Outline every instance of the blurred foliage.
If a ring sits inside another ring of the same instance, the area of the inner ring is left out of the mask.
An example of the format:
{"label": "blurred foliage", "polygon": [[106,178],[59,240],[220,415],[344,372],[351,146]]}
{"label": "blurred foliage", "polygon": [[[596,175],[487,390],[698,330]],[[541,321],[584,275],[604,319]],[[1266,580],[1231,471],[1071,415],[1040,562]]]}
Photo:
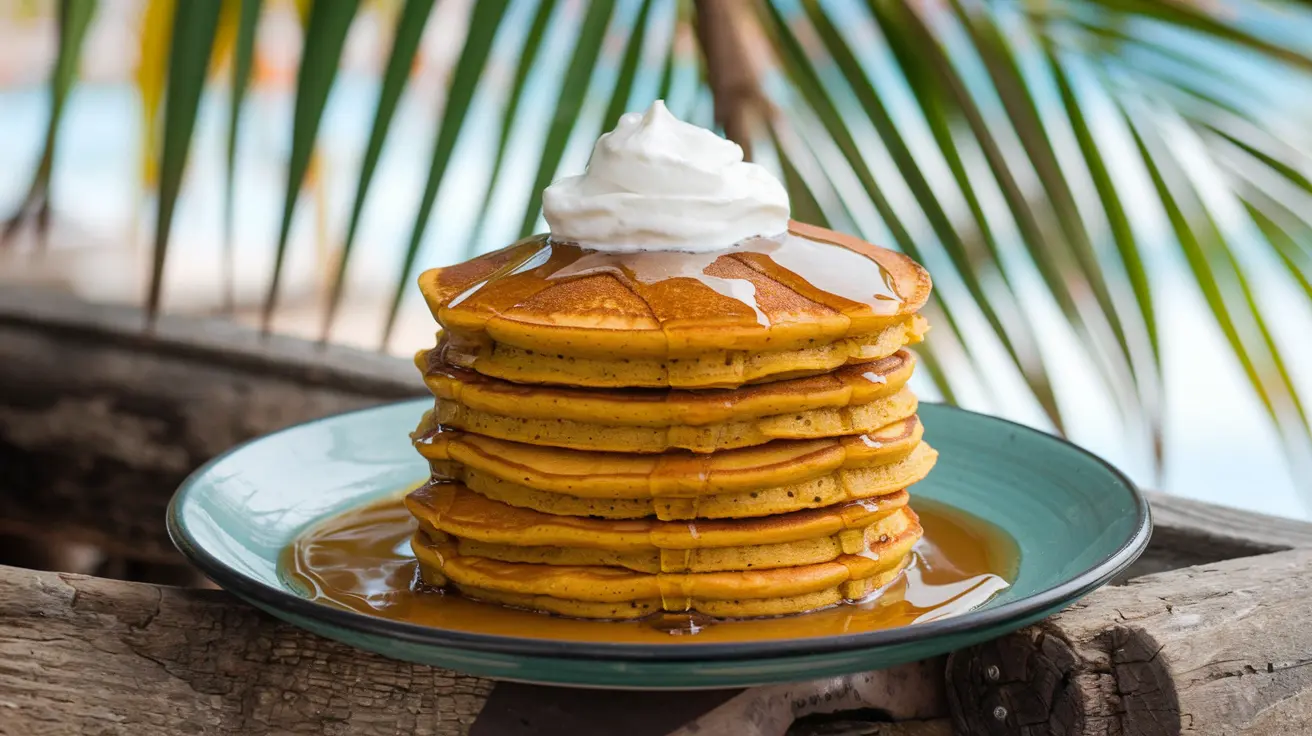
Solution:
{"label": "blurred foliage", "polygon": [[[1276,337],[1258,273],[1273,273],[1312,301],[1312,153],[1291,131],[1307,130],[1306,113],[1275,93],[1282,85],[1246,83],[1256,75],[1289,80],[1305,93],[1312,78],[1312,15],[1302,3],[1249,0],[1222,3],[1140,0],[867,0],[863,3],[798,0],[634,0],[625,3],[524,0],[532,9],[515,15],[508,0],[475,3],[434,129],[428,177],[403,255],[381,340],[385,344],[426,236],[436,196],[450,176],[452,153],[473,124],[495,128],[490,181],[465,256],[478,252],[515,135],[543,135],[531,189],[522,200],[522,233],[538,226],[542,187],[555,178],[570,141],[608,129],[622,111],[647,107],[634,81],[640,70],[657,70],[659,97],[671,96],[690,68],[695,89],[679,90],[674,112],[699,124],[716,125],[781,174],[792,196],[795,217],[855,233],[902,250],[928,265],[938,282],[931,317],[939,329],[922,354],[929,374],[949,401],[989,354],[1002,354],[1059,430],[1064,410],[1033,315],[1054,309],[1128,431],[1146,438],[1160,461],[1163,406],[1160,271],[1169,258],[1184,263],[1219,330],[1295,460],[1312,462],[1308,417]],[[172,211],[208,66],[230,55],[225,241],[231,241],[234,154],[261,0],[148,0],[140,76],[149,152],[159,152],[159,219],[149,308],[157,310]],[[360,0],[297,1],[306,39],[296,85],[287,187],[264,314],[265,326],[276,308],[288,237],[346,37]],[[330,332],[371,183],[435,0],[394,1],[395,30],[326,307],[323,334]],[[62,109],[96,0],[62,0],[49,132],[30,194],[10,224],[48,206],[48,181]],[[554,109],[532,111],[542,128],[522,125],[528,79],[544,53],[569,54],[555,89]],[[500,119],[470,120],[471,101],[495,86]],[[572,48],[544,50],[547,29],[564,23]],[[490,78],[491,60],[515,71],[507,84]],[[516,44],[496,44],[518,17]]]}

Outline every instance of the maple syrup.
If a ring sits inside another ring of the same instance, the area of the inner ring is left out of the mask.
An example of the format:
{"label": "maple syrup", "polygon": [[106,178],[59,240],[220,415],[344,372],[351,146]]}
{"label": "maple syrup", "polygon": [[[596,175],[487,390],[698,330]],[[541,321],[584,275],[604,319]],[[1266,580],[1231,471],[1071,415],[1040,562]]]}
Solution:
{"label": "maple syrup", "polygon": [[[721,620],[694,613],[662,612],[638,621],[600,621],[573,619],[478,602],[421,583],[409,544],[417,524],[398,497],[344,512],[314,527],[287,547],[280,558],[280,575],[305,596],[320,603],[385,618],[469,633],[564,640],[645,643],[731,642],[839,635],[886,629],[959,615],[984,603],[1014,580],[1019,555],[1015,544],[1005,533],[984,521],[941,504],[921,499],[912,500],[925,532],[906,571],[887,587],[868,598],[808,613],[770,618]],[[684,591],[662,587],[662,594],[680,598]]]}

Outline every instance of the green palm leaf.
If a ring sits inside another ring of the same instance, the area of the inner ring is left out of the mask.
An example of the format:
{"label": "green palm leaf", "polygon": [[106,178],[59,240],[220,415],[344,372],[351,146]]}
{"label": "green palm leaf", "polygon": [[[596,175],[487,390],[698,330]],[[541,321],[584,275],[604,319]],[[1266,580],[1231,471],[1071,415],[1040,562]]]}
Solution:
{"label": "green palm leaf", "polygon": [[[1064,174],[1038,106],[1014,55],[997,24],[965,11],[959,0],[949,0],[957,18],[965,28],[992,82],[1043,189],[1062,237],[1049,242],[1048,250],[1067,261],[1060,267],[1064,273],[1081,275],[1100,307],[1102,320],[1115,338],[1116,346],[1106,345],[1105,356],[1117,372],[1123,365],[1133,375],[1135,371],[1125,327],[1117,310],[1100,263],[1092,245],[1069,183]],[[1064,243],[1069,250],[1054,247],[1058,242]]]}
{"label": "green palm leaf", "polygon": [[380,342],[380,350],[385,347],[391,335],[402,299],[409,288],[414,265],[434,203],[444,177],[483,69],[491,52],[493,43],[508,6],[508,0],[485,0],[475,5],[465,43],[448,90],[448,96],[437,133],[428,178],[401,268],[400,277],[394,290]]}
{"label": "green palm leaf", "polygon": [[97,0],[60,0],[58,15],[59,36],[55,64],[50,77],[50,110],[41,153],[28,191],[15,213],[5,222],[0,234],[0,247],[10,241],[26,216],[36,214],[39,242],[43,243],[49,219],[50,205],[50,180],[56,153],[58,134],[66,102],[76,80],[86,33],[97,8]]}
{"label": "green palm leaf", "polygon": [[1262,166],[1279,175],[1307,193],[1312,194],[1312,181],[1301,171],[1255,145],[1227,131],[1208,126],[1209,129],[1259,162]]}
{"label": "green palm leaf", "polygon": [[239,134],[239,118],[252,70],[256,29],[264,0],[240,0],[240,7],[237,34],[233,54],[230,89],[229,113],[226,146],[226,167],[223,200],[224,288],[224,311],[231,313],[234,305],[233,285],[234,281],[234,192],[237,146]]}
{"label": "green palm leaf", "polygon": [[[1125,113],[1136,144],[1176,236],[1177,242],[1218,326],[1226,338],[1258,397],[1289,445],[1291,458],[1308,457],[1307,452],[1312,451],[1312,426],[1279,349],[1255,300],[1251,286],[1212,215],[1172,151],[1144,121]],[[1296,417],[1291,420],[1284,416],[1284,408],[1292,408]],[[1276,378],[1272,381],[1267,368],[1274,370]]]}
{"label": "green palm leaf", "polygon": [[550,121],[543,151],[520,228],[520,238],[532,233],[541,209],[543,189],[552,182],[570,136],[577,125],[582,107],[610,20],[615,8],[611,2],[591,2],[588,6],[578,32],[578,38],[563,80]]}
{"label": "green palm leaf", "polygon": [[[925,262],[924,254],[891,204],[866,163],[851,133],[820,78],[807,60],[801,45],[773,5],[766,5],[782,49],[785,69],[793,79],[795,87],[822,122],[826,132],[836,143],[862,185],[898,248],[921,263]],[[959,321],[952,310],[939,294],[933,298],[943,314],[943,321],[955,340],[964,345],[965,343]]]}
{"label": "green palm leaf", "polygon": [[287,184],[272,274],[262,313],[262,329],[268,333],[276,306],[290,231],[301,186],[307,172],[327,100],[336,76],[347,33],[360,5],[360,0],[315,0],[310,9],[306,27],[304,51],[298,74]]}
{"label": "green palm leaf", "polygon": [[791,157],[780,143],[777,126],[769,126],[770,141],[777,158],[777,163],[782,175],[782,181],[788,193],[794,219],[826,227],[832,226],[829,219],[825,214],[819,200],[794,163]]}
{"label": "green palm leaf", "polygon": [[1119,257],[1119,266],[1135,302],[1151,353],[1151,365],[1139,369],[1140,390],[1139,396],[1144,405],[1157,464],[1162,463],[1163,408],[1159,400],[1162,390],[1160,375],[1162,355],[1153,295],[1146,266],[1120,194],[1112,178],[1081,104],[1064,69],[1049,47],[1045,52],[1081,154],[1090,174]]}
{"label": "green palm leaf", "polygon": [[[476,89],[487,80],[500,26],[516,17],[513,71],[486,155],[491,170],[464,253],[474,254],[509,204],[527,235],[539,218],[542,192],[582,134],[611,127],[650,80],[675,113],[695,122],[719,120],[738,142],[782,175],[797,219],[858,231],[893,244],[941,275],[930,312],[940,331],[923,352],[925,372],[949,401],[988,369],[995,355],[1014,368],[1038,406],[1061,428],[1063,391],[1088,390],[1064,380],[1054,389],[1047,331],[1054,323],[1094,371],[1093,385],[1131,428],[1143,427],[1160,454],[1164,405],[1161,366],[1170,359],[1160,323],[1160,266],[1138,215],[1147,208],[1163,214],[1178,253],[1248,385],[1294,457],[1310,444],[1307,413],[1249,259],[1260,258],[1300,296],[1312,301],[1312,153],[1297,132],[1309,126],[1284,86],[1253,83],[1254,70],[1268,70],[1300,93],[1312,88],[1312,7],[1280,0],[1199,3],[1188,0],[1091,0],[820,3],[813,0],[754,0],[740,16],[717,1],[525,2],[524,15],[508,10],[509,0],[477,3],[445,99],[425,186],[390,295],[383,340],[391,333],[438,199],[468,125]],[[360,0],[303,1],[306,46],[297,80],[291,154],[272,279],[262,312],[266,330],[274,312],[294,210],[346,37]],[[180,3],[169,74],[155,267],[149,303],[158,308],[168,237],[213,35],[214,0]],[[370,188],[434,0],[407,0],[400,13],[325,314],[325,336],[338,309]],[[33,209],[44,217],[59,122],[95,0],[61,0],[59,60],[51,77],[52,115],[34,181],[8,230]],[[238,114],[251,71],[258,0],[243,0],[232,73],[223,210],[226,260],[230,264]],[[549,81],[554,103],[531,106],[536,68],[548,53],[568,54],[563,75]],[[511,153],[521,131],[545,135],[539,159],[525,168]],[[506,203],[506,182],[519,175],[533,180],[531,192]],[[696,28],[702,58],[688,54],[683,41]],[[709,33],[708,12],[735,33]],[[559,29],[570,48],[545,49]],[[703,58],[716,61],[710,79]]]}
{"label": "green palm leaf", "polygon": [[993,133],[971,91],[931,29],[916,11],[899,3],[891,3],[884,7],[889,19],[885,33],[906,33],[909,43],[923,54],[924,62],[920,79],[930,79],[950,112],[964,121],[984,156],[990,172],[999,187],[1020,235],[1021,244],[1025,247],[1049,292],[1068,321],[1083,338],[1090,351],[1108,392],[1118,397],[1121,383],[1107,361],[1096,359],[1099,354],[1106,355],[1107,346],[1099,337],[1106,333],[1098,328],[1098,315],[1081,304],[1072,282],[1078,283],[1084,279],[1073,265],[1073,260],[1052,246],[1061,241],[1043,225],[1042,208],[1026,196],[1013,170],[1014,165]]}
{"label": "green palm leaf", "polygon": [[157,222],[151,281],[147,301],[149,314],[153,320],[158,311],[174,210],[186,164],[200,99],[204,86],[219,18],[221,0],[196,0],[178,6],[174,12],[168,79],[166,84]]}
{"label": "green palm leaf", "polygon": [[538,53],[546,30],[556,5],[555,0],[541,0],[538,4],[523,44],[512,85],[507,97],[500,123],[492,172],[484,192],[474,228],[466,247],[464,255],[466,259],[474,256],[481,241],[494,194],[502,172],[512,126],[517,118],[519,107],[529,75],[538,59]]}
{"label": "green palm leaf", "polygon": [[[627,108],[636,75],[646,33],[653,0],[643,0],[636,20],[628,37],[617,81],[604,115],[602,129],[607,130],[613,129],[618,120]],[[673,9],[674,3],[665,3],[666,7]]]}
{"label": "green palm leaf", "polygon": [[435,4],[435,0],[407,0],[396,21],[391,52],[383,76],[381,89],[363,161],[344,241],[330,291],[321,332],[321,342],[328,339],[340,302],[350,257],[368,192],[401,95],[407,83],[427,21]]}
{"label": "green palm leaf", "polygon": [[[995,268],[1003,288],[986,290],[982,276],[987,276],[992,254],[973,251],[957,231],[884,104],[854,53],[834,23],[818,5],[805,5],[809,19],[873,125],[924,215],[928,220],[941,246],[988,323],[1050,418],[1059,428],[1063,425],[1059,410],[1037,349],[1038,342],[1027,319],[1022,316],[1006,325],[994,305],[1013,315],[1023,315],[1001,267]],[[795,41],[790,45],[800,48]]]}
{"label": "green palm leaf", "polygon": [[[1312,71],[1312,56],[1277,42],[1273,42],[1244,28],[1237,21],[1234,11],[1218,11],[1208,7],[1206,3],[1188,2],[1184,0],[1103,0],[1102,4],[1112,8],[1162,21],[1172,26],[1191,29],[1227,42],[1251,49],[1267,58],[1278,60],[1291,65]],[[1251,4],[1247,10],[1256,10]]]}
{"label": "green palm leaf", "polygon": [[[1312,257],[1307,250],[1300,248],[1294,237],[1269,214],[1266,208],[1244,200],[1245,209],[1267,239],[1275,247],[1278,257],[1289,273],[1292,279],[1301,286],[1309,301],[1312,302]],[[1303,235],[1307,235],[1306,228]]]}

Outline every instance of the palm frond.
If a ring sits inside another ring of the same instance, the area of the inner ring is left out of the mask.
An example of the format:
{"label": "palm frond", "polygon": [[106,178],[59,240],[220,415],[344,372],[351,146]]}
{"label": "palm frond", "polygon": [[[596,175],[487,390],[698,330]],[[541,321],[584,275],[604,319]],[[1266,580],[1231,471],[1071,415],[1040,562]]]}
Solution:
{"label": "palm frond", "polygon": [[1045,53],[1080,152],[1088,169],[1119,260],[1117,264],[1132,295],[1151,355],[1150,365],[1139,370],[1139,399],[1143,406],[1154,451],[1155,462],[1160,466],[1162,459],[1163,416],[1161,376],[1162,355],[1155,303],[1151,283],[1139,242],[1131,225],[1122,196],[1116,185],[1089,123],[1082,103],[1054,50],[1048,46]]}
{"label": "palm frond", "polygon": [[166,86],[156,235],[153,253],[153,267],[147,302],[148,312],[152,319],[158,314],[174,210],[186,165],[198,110],[217,29],[221,5],[220,0],[194,0],[175,9],[173,17],[168,80]]}
{"label": "palm frond", "polygon": [[58,15],[59,36],[55,63],[49,80],[50,104],[47,125],[38,162],[26,194],[14,213],[0,229],[0,247],[9,242],[27,216],[35,216],[38,234],[38,244],[43,243],[50,216],[50,181],[56,154],[59,130],[67,100],[76,80],[86,33],[97,7],[97,0],[60,0]]}
{"label": "palm frond", "polygon": [[[425,233],[457,175],[452,164],[471,132],[480,87],[499,111],[481,155],[491,174],[477,188],[471,237],[441,258],[468,257],[515,226],[528,235],[539,221],[542,191],[590,138],[657,93],[677,116],[715,124],[783,178],[797,219],[854,231],[922,260],[936,276],[935,339],[924,351],[925,372],[948,401],[1003,384],[1023,392],[1059,431],[1072,423],[1070,392],[1097,392],[1131,436],[1146,438],[1160,464],[1165,411],[1162,252],[1183,263],[1216,329],[1293,456],[1310,443],[1309,418],[1265,289],[1257,289],[1255,260],[1312,303],[1312,147],[1306,114],[1281,97],[1312,94],[1312,8],[1303,3],[1245,0],[1222,4],[1169,0],[949,0],[824,3],[807,0],[628,0],[624,3],[492,0],[476,3],[435,127],[425,185],[389,291],[382,342],[389,338],[424,247]],[[166,98],[161,76],[142,90],[145,107],[165,103],[161,167],[159,224],[149,304],[157,309],[171,221],[213,38],[217,1],[176,3]],[[265,329],[274,313],[296,202],[358,0],[298,1],[307,37],[297,83],[288,177],[271,282],[262,313]],[[325,338],[339,307],[372,183],[435,0],[407,0],[399,15],[324,315]],[[34,183],[18,212],[48,206],[48,182],[59,117],[95,0],[64,0],[50,127]],[[228,116],[223,238],[230,257],[239,111],[250,74],[259,0],[239,0]],[[1074,384],[1055,371],[1054,336],[1091,368]],[[494,67],[514,69],[507,86],[495,87]],[[1281,85],[1249,83],[1265,74],[1280,75]],[[157,14],[174,0],[153,0]]]}
{"label": "palm frond", "polygon": [[138,193],[143,196],[158,187],[161,125],[160,120],[166,81],[170,68],[169,57],[176,0],[147,0],[141,19],[139,31],[139,57],[135,77],[140,106],[141,143],[140,152],[140,175],[141,189]]}
{"label": "palm frond", "polygon": [[1105,361],[1109,381],[1113,388],[1123,384],[1122,368],[1135,373],[1127,331],[1110,292],[1102,266],[1096,254],[1070,184],[1052,142],[1048,126],[1033,95],[1033,84],[1028,82],[997,19],[987,19],[967,11],[959,0],[950,0],[955,18],[964,28],[992,83],[1008,119],[1022,146],[1028,165],[1036,175],[1044,195],[1045,213],[1055,221],[1060,236],[1049,238],[1045,248],[1058,262],[1058,269],[1069,277],[1076,274],[1083,281],[1081,287],[1093,295],[1098,308],[1087,321],[1095,337],[1103,338],[1109,331],[1114,343],[1100,338],[1101,349],[1092,357]]}
{"label": "palm frond", "polygon": [[379,347],[385,347],[391,335],[402,299],[409,288],[414,265],[437,194],[446,175],[449,163],[484,67],[491,52],[496,35],[508,8],[508,0],[486,0],[475,5],[464,45],[449,87],[442,118],[438,126],[428,177],[388,312]]}
{"label": "palm frond", "polygon": [[[1156,129],[1148,126],[1144,116],[1126,112],[1137,147],[1168,217],[1177,242],[1218,326],[1226,338],[1258,397],[1289,446],[1289,456],[1294,459],[1312,457],[1312,436],[1307,413],[1289,374],[1287,366],[1254,297],[1253,289],[1207,203],[1177,154]],[[1293,417],[1285,415],[1292,408]]]}
{"label": "palm frond", "polygon": [[[1022,187],[1014,170],[1017,162],[1005,152],[974,95],[930,25],[913,9],[892,2],[885,26],[885,34],[905,33],[911,44],[924,54],[917,77],[926,84],[927,92],[934,91],[947,114],[964,122],[973,142],[983,154],[994,183],[998,186],[1014,222],[1019,238],[1052,298],[1075,331],[1081,335],[1109,393],[1116,396],[1120,385],[1106,361],[1098,358],[1110,351],[1097,325],[1101,318],[1077,297],[1077,291],[1088,292],[1082,277],[1072,266],[1073,259],[1056,246],[1062,242],[1052,226],[1048,203],[1031,200]],[[905,63],[914,63],[911,55],[904,55]]]}
{"label": "palm frond", "polygon": [[553,179],[570,137],[579,120],[580,114],[615,5],[607,2],[595,2],[588,5],[578,30],[576,43],[558,95],[548,128],[541,157],[521,223],[519,236],[524,237],[532,233],[540,213],[542,200],[542,191]]}
{"label": "palm frond", "polygon": [[339,306],[350,258],[370,186],[399,101],[408,81],[425,27],[436,0],[407,0],[397,18],[390,55],[383,75],[380,93],[363,160],[345,236],[330,290],[321,331],[321,341],[327,341]]}
{"label": "palm frond", "polygon": [[483,194],[473,230],[463,254],[466,259],[474,256],[483,239],[484,229],[489,220],[489,213],[494,195],[503,170],[512,128],[518,117],[518,112],[529,76],[538,60],[538,54],[550,20],[556,7],[556,0],[539,0],[523,43],[512,84],[505,101],[498,131],[495,156],[491,169],[491,174]]}
{"label": "palm frond", "polygon": [[[767,5],[782,51],[785,69],[792,79],[793,84],[822,123],[825,133],[836,143],[844,158],[851,167],[891,235],[896,247],[922,263],[926,262],[926,254],[898,214],[861,153],[854,136],[820,77],[808,61],[801,44],[782,17],[771,5]],[[964,344],[963,330],[953,309],[942,297],[936,296],[936,303],[943,316],[942,323],[957,342]],[[989,307],[985,307],[991,325],[1010,347],[1010,342],[997,317]]]}
{"label": "palm frond", "polygon": [[237,28],[232,58],[226,145],[225,178],[223,197],[223,225],[224,311],[230,313],[234,307],[234,188],[236,176],[236,155],[240,129],[239,125],[240,115],[252,70],[256,31],[264,0],[239,0]]}
{"label": "palm frond", "polygon": [[[1253,204],[1251,200],[1244,200],[1245,209],[1266,238],[1275,248],[1280,261],[1285,267],[1291,278],[1302,288],[1310,303],[1312,303],[1312,250],[1300,246],[1292,232],[1281,226],[1262,206]],[[1308,233],[1307,228],[1298,228],[1306,239]]]}
{"label": "palm frond", "polygon": [[[623,113],[628,109],[633,86],[637,72],[653,4],[653,0],[642,0],[638,14],[627,39],[618,77],[602,120],[602,130],[609,130],[614,127]],[[665,3],[672,7],[673,3]]]}
{"label": "palm frond", "polygon": [[[1159,21],[1171,27],[1192,30],[1215,39],[1255,51],[1264,58],[1276,60],[1312,72],[1312,55],[1284,43],[1270,39],[1246,27],[1244,15],[1258,13],[1264,9],[1258,3],[1246,3],[1232,7],[1193,2],[1186,0],[1102,0],[1101,4],[1110,9]],[[1291,8],[1285,7],[1284,12],[1290,12]]]}
{"label": "palm frond", "polygon": [[[971,246],[953,224],[940,197],[932,188],[923,170],[847,39],[841,33],[837,25],[819,5],[805,5],[807,16],[871,123],[920,209],[927,218],[937,240],[992,330],[1054,424],[1060,428],[1063,421],[1037,348],[1038,340],[1019,306],[1006,272],[998,266],[997,248],[986,225],[980,229],[984,240],[990,243],[986,250]],[[1003,320],[1000,310],[1012,316],[1012,320]],[[997,288],[985,286],[991,277]]]}
{"label": "palm frond", "polygon": [[309,168],[318,130],[337,71],[348,31],[360,5],[360,0],[333,0],[328,2],[315,2],[311,5],[306,22],[306,40],[298,75],[287,183],[272,273],[262,313],[262,326],[265,333],[269,332],[276,305],[292,222],[301,187]]}

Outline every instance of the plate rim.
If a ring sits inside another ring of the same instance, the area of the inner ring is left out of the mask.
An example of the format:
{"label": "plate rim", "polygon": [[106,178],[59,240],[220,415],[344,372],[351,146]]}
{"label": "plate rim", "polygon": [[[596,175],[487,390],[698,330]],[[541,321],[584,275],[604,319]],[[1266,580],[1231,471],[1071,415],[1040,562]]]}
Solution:
{"label": "plate rim", "polygon": [[642,644],[561,640],[464,632],[387,619],[319,603],[246,576],[227,565],[195,541],[181,519],[181,507],[211,468],[252,444],[314,424],[424,401],[424,396],[369,406],[303,421],[242,442],[216,455],[187,476],[170,499],[166,512],[166,530],[172,542],[185,557],[221,588],[242,598],[254,599],[274,610],[326,623],[336,629],[412,644],[471,652],[582,661],[661,663],[704,661],[744,661],[838,653],[906,644],[993,629],[1077,599],[1099,587],[1130,566],[1146,550],[1152,531],[1152,511],[1142,491],[1126,474],[1096,454],[1069,441],[1015,421],[933,401],[920,403],[1001,423],[1067,446],[1106,470],[1124,484],[1134,502],[1136,515],[1133,533],[1111,553],[1087,569],[1056,586],[1040,593],[992,608],[972,611],[937,621],[860,633],[763,641],[673,644]]}

